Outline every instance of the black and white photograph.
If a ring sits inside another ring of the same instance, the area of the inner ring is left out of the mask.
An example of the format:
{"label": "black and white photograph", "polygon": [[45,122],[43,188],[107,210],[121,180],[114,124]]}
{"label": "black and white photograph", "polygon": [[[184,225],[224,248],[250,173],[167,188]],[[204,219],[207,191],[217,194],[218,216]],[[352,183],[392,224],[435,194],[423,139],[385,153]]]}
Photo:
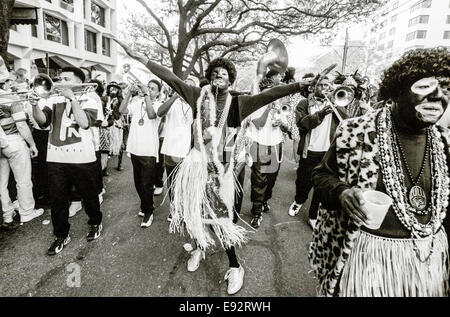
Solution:
{"label": "black and white photograph", "polygon": [[150,304],[174,313],[188,312],[205,315],[238,312],[278,313],[287,307],[297,310],[304,299],[317,306],[331,298],[374,298],[449,297],[450,106],[450,0],[0,0],[0,298],[148,298]]}

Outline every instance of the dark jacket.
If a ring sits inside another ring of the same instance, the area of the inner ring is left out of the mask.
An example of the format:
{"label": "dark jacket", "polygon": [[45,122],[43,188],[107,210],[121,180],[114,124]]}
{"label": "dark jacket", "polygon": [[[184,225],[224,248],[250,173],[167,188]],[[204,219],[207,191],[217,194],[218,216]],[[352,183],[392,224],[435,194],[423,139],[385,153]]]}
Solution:
{"label": "dark jacket", "polygon": [[[295,109],[296,115],[296,120],[298,128],[299,128],[300,136],[299,146],[297,152],[302,158],[306,158],[310,141],[311,131],[315,128],[321,124],[324,118],[320,116],[319,111],[312,114],[310,109],[315,106],[317,102],[315,98],[311,95],[308,99],[302,99],[298,104]],[[330,140],[330,145],[334,138],[336,130],[340,122],[334,112],[332,114],[331,130],[330,128],[331,132],[329,136]],[[343,119],[347,119],[349,116],[345,108],[341,107],[335,107],[336,109]]]}

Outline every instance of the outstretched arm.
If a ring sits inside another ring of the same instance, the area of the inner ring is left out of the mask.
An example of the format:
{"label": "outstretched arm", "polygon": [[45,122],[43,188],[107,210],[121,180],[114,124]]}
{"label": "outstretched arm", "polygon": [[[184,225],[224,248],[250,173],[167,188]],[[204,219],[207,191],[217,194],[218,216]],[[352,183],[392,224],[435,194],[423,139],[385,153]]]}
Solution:
{"label": "outstretched arm", "polygon": [[195,108],[196,102],[200,94],[200,88],[186,84],[182,79],[175,75],[172,71],[167,68],[160,65],[149,60],[145,57],[133,51],[127,46],[120,41],[116,39],[114,40],[126,51],[128,55],[144,64],[153,74],[168,84],[172,88],[193,108]]}

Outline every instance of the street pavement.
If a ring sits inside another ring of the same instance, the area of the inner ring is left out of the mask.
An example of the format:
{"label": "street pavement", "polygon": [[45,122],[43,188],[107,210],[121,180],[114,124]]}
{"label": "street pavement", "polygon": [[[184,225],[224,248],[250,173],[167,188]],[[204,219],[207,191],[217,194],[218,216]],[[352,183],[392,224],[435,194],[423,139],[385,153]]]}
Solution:
{"label": "street pavement", "polygon": [[[45,254],[53,239],[51,224],[44,224],[44,220],[51,220],[49,209],[41,217],[22,225],[14,231],[0,231],[0,297],[19,296],[42,296],[97,297],[101,296],[202,297],[217,297],[228,296],[224,279],[228,266],[227,254],[219,247],[208,251],[197,272],[189,273],[186,268],[189,255],[182,245],[190,240],[177,234],[170,234],[168,221],[169,205],[168,199],[161,205],[166,191],[155,199],[156,208],[152,227],[141,229],[138,215],[140,203],[134,187],[130,158],[124,156],[125,170],[120,172],[115,170],[116,158],[111,159],[109,163],[110,176],[104,178],[106,192],[102,206],[104,231],[98,240],[87,242],[85,237],[88,231],[87,217],[83,210],[70,220],[72,241],[60,254],[50,257]],[[245,269],[244,286],[234,297],[311,297],[316,295],[317,283],[310,271],[306,250],[311,239],[311,230],[307,223],[307,211],[309,200],[296,217],[290,217],[287,212],[295,194],[296,165],[292,160],[292,145],[288,141],[285,152],[285,158],[276,183],[273,197],[269,203],[271,207],[270,213],[264,214],[261,226],[258,231],[249,233],[250,241],[244,246],[237,249],[238,259]],[[251,228],[242,222],[250,223],[250,169],[246,168],[245,193],[239,224]]]}

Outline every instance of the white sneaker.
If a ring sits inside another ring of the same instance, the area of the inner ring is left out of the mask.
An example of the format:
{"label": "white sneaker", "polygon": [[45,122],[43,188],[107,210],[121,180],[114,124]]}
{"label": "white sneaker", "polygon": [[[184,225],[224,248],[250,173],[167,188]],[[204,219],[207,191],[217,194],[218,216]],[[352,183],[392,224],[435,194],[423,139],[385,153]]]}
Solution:
{"label": "white sneaker", "polygon": [[44,213],[44,209],[40,208],[42,209],[34,209],[29,215],[23,216],[21,214],[20,218],[22,223],[25,223],[30,221],[40,216]]}
{"label": "white sneaker", "polygon": [[314,230],[316,225],[317,220],[315,219],[308,219],[308,223],[310,227]]}
{"label": "white sneaker", "polygon": [[143,217],[146,215],[141,211],[139,211],[138,215],[139,217]]}
{"label": "white sneaker", "polygon": [[228,280],[228,286],[227,291],[229,295],[232,295],[236,293],[241,289],[243,285],[244,271],[244,270],[241,264],[238,268],[231,268],[226,272],[224,280]]}
{"label": "white sneaker", "polygon": [[205,252],[200,249],[195,249],[195,250],[191,252],[191,256],[187,264],[187,270],[190,272],[194,272],[199,268],[200,262],[202,258],[205,259]]}
{"label": "white sneaker", "polygon": [[153,214],[149,215],[151,216],[144,215],[144,218],[141,223],[141,228],[145,228],[150,227],[153,221]]}
{"label": "white sneaker", "polygon": [[72,217],[76,215],[78,211],[80,211],[82,209],[82,205],[80,201],[73,201],[75,202],[71,202],[71,204],[69,208],[69,217]]}
{"label": "white sneaker", "polygon": [[297,215],[299,212],[302,206],[302,204],[298,204],[294,201],[291,205],[288,214],[289,212],[289,215],[293,217]]}
{"label": "white sneaker", "polygon": [[154,194],[156,196],[158,196],[162,194],[163,192],[163,187],[155,187]]}
{"label": "white sneaker", "polygon": [[103,193],[101,193],[98,195],[99,199],[99,204],[102,204],[103,200]]}

